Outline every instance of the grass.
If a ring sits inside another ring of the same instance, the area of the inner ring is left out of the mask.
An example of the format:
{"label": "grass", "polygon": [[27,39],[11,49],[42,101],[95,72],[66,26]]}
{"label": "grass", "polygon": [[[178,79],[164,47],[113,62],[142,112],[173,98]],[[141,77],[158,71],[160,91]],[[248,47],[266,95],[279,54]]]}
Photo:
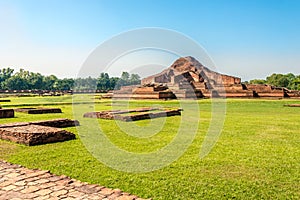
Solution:
{"label": "grass", "polygon": [[[220,138],[208,156],[203,159],[199,158],[200,149],[210,124],[211,110],[211,100],[201,100],[197,101],[200,107],[200,122],[194,139],[184,154],[168,166],[157,170],[145,173],[129,173],[113,169],[98,161],[85,147],[81,141],[85,141],[84,135],[90,134],[88,130],[92,119],[85,119],[79,116],[77,117],[82,123],[81,129],[71,128],[65,128],[77,135],[77,139],[65,142],[29,147],[5,141],[0,141],[0,158],[32,168],[46,169],[56,174],[64,174],[73,178],[92,183],[96,183],[113,188],[118,188],[145,198],[151,197],[155,199],[294,199],[300,199],[300,123],[299,118],[300,108],[283,107],[284,104],[295,103],[300,103],[299,100],[228,99],[226,104],[227,109],[225,122]],[[182,118],[178,116],[126,123],[99,119],[95,121],[105,133],[107,138],[115,145],[130,152],[143,153],[153,152],[164,147],[176,138],[178,128]],[[0,119],[0,123],[60,118],[61,117],[73,118],[72,105],[56,105],[57,102],[72,102],[69,96],[64,97],[33,97],[11,98],[12,102],[8,103],[3,103],[4,107],[13,107],[25,104],[39,104],[54,103],[50,107],[57,107],[62,108],[63,114],[30,115],[22,113],[16,113],[16,117],[11,119]],[[130,101],[129,108],[161,105],[167,107],[181,107],[177,101]],[[111,108],[109,100],[98,100],[95,110],[107,110]],[[185,123],[199,123],[187,117],[193,116],[195,111],[191,105],[182,112],[188,119]],[[79,106],[81,112],[89,111],[94,107],[86,103]],[[125,102],[119,101],[113,109],[125,108]],[[113,160],[115,155],[111,154],[108,159]],[[160,127],[161,123],[165,123],[163,127]],[[185,141],[184,134],[181,139]],[[187,131],[187,136],[191,133]]]}

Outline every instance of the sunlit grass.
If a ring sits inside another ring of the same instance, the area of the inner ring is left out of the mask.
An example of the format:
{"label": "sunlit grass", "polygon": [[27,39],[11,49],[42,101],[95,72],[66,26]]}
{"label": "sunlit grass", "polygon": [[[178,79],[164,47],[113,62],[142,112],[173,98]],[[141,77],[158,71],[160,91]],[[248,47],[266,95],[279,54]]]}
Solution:
{"label": "sunlit grass", "polygon": [[[226,117],[222,133],[216,145],[207,157],[201,160],[199,156],[201,146],[209,126],[211,114],[211,100],[199,100],[200,112],[200,122],[196,137],[183,156],[167,167],[152,172],[135,174],[118,171],[110,168],[99,162],[87,151],[74,127],[65,129],[76,134],[77,139],[65,142],[29,147],[0,140],[0,158],[32,168],[46,169],[57,174],[64,174],[80,180],[103,185],[114,188],[119,188],[145,198],[150,197],[157,199],[294,199],[300,199],[300,131],[299,108],[284,107],[283,104],[294,103],[300,103],[300,100],[292,100],[228,99]],[[130,135],[120,129],[116,122],[102,119],[96,120],[111,141],[122,149],[132,152],[145,153],[154,151],[167,145],[175,136],[181,119],[180,115],[166,118],[165,124],[161,131],[147,138],[141,138]],[[46,107],[60,107],[64,113],[58,114],[30,115],[16,112],[16,118],[8,119],[0,119],[0,123],[60,118],[62,117],[73,118],[72,105],[50,105]],[[71,102],[70,97],[54,97],[24,98],[14,98],[7,105],[26,103]],[[177,101],[131,101],[129,107],[142,107],[154,105],[160,105],[168,107],[180,107]],[[150,124],[150,119],[138,122],[133,122],[138,128],[134,129],[124,122],[120,122],[131,129],[138,137],[138,131]],[[102,100],[96,106],[96,110],[107,110],[112,108],[109,100]],[[123,108],[125,102],[121,101],[113,107]],[[83,111],[91,109],[90,105],[82,105]],[[187,115],[193,111],[185,110]],[[90,120],[81,118],[80,120]],[[159,118],[154,120],[163,120]]]}

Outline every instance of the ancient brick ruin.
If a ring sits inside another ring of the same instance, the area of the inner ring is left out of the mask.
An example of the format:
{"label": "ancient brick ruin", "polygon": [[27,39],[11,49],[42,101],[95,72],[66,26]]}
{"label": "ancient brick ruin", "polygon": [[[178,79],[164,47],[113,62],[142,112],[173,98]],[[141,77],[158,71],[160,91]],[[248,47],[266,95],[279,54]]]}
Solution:
{"label": "ancient brick ruin", "polygon": [[11,100],[7,99],[0,99],[0,102],[11,102]]}
{"label": "ancient brick ruin", "polygon": [[16,108],[18,109],[13,109],[17,112],[21,112],[29,114],[40,114],[55,113],[62,113],[61,109],[59,108]]}
{"label": "ancient brick ruin", "polygon": [[13,118],[14,116],[14,110],[12,109],[0,109],[0,118]]}
{"label": "ancient brick ruin", "polygon": [[145,200],[127,192],[124,192],[119,189],[112,189],[96,184],[89,184],[64,175],[56,175],[51,173],[47,170],[31,169],[26,168],[19,165],[13,164],[0,160],[0,199],[3,200],[70,200],[77,200],[81,199],[88,200]]}
{"label": "ancient brick ruin", "polygon": [[76,139],[74,134],[58,128],[34,125],[27,125],[25,126],[19,126],[3,128],[0,129],[0,135],[1,139],[8,140],[19,143],[31,146],[34,145],[50,143],[63,141],[72,139]]}
{"label": "ancient brick ruin", "polygon": [[170,67],[155,75],[143,79],[140,86],[124,86],[119,90],[113,91],[113,93],[102,96],[105,97],[120,98],[143,99],[176,99],[194,98],[229,97],[242,97],[246,98],[261,97],[274,97],[278,98],[289,97],[300,97],[300,91],[292,91],[285,88],[281,88],[268,85],[264,85],[242,84],[240,78],[222,74],[212,71],[204,66],[193,57],[183,57],[176,60]]}
{"label": "ancient brick ruin", "polygon": [[174,108],[163,109],[159,108],[136,108],[138,109],[123,110],[103,111],[95,112],[91,112],[85,113],[83,117],[93,118],[97,118],[115,120],[119,120],[127,122],[140,120],[157,118],[162,117],[166,117],[170,116],[181,115],[181,113],[182,109]]}
{"label": "ancient brick ruin", "polygon": [[63,119],[57,119],[53,120],[49,120],[32,122],[24,122],[4,124],[0,125],[0,139],[7,140],[14,142],[31,146],[32,145],[36,145],[56,142],[60,142],[68,140],[75,139],[75,135],[72,133],[59,128],[64,127],[76,126],[80,124],[77,120]]}
{"label": "ancient brick ruin", "polygon": [[286,105],[283,106],[292,107],[300,107],[300,104],[288,104]]}
{"label": "ancient brick ruin", "polygon": [[78,120],[74,120],[63,118],[58,118],[60,119],[46,120],[40,121],[28,122],[31,124],[45,126],[60,128],[64,128],[68,127],[79,126],[80,124]]}

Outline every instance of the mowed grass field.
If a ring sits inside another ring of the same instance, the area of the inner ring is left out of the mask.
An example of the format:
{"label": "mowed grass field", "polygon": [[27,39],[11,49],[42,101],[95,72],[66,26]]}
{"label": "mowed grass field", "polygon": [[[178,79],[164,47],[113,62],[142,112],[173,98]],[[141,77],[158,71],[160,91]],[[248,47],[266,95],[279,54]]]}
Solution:
{"label": "mowed grass field", "polygon": [[[169,165],[161,169],[145,173],[130,173],[113,169],[100,162],[88,152],[79,136],[76,128],[65,128],[78,136],[76,140],[30,147],[0,140],[0,158],[10,162],[20,164],[29,168],[37,168],[50,171],[58,175],[63,174],[85,182],[94,183],[113,188],[119,188],[124,191],[132,193],[144,198],[163,199],[294,199],[300,199],[300,108],[284,107],[283,104],[296,103],[300,104],[300,100],[228,99],[226,103],[226,116],[220,137],[211,152],[203,159],[199,158],[200,150],[211,121],[211,100],[197,100],[200,110],[191,108],[183,111],[185,116],[193,116],[194,112],[199,112],[200,118],[198,129],[192,143],[181,157]],[[109,140],[115,145],[130,152],[143,153],[153,152],[169,144],[176,135],[182,118],[178,116],[166,118],[163,128],[155,134],[145,138],[136,137],[126,134],[114,121],[99,119],[98,123]],[[71,95],[61,97],[33,97],[11,98],[11,102],[1,104],[5,108],[29,105],[62,108],[63,114],[55,114],[31,115],[15,112],[16,117],[9,119],[0,119],[1,124],[10,122],[29,121],[60,118],[74,118],[71,104],[72,100]],[[130,107],[160,106],[169,107],[177,107],[181,105],[176,101],[129,101]],[[95,110],[111,110],[111,100],[96,100]],[[150,120],[135,122],[128,122],[145,128],[150,124]],[[91,109],[92,105],[82,104],[82,111]],[[89,130],[84,123],[81,128]],[[79,117],[79,121],[90,120]],[[122,101],[119,101],[120,107],[122,107]],[[191,118],[190,123],[195,123]],[[138,131],[133,135],[138,136]],[[63,105],[58,102],[65,102]],[[133,133],[136,129],[131,129]]]}

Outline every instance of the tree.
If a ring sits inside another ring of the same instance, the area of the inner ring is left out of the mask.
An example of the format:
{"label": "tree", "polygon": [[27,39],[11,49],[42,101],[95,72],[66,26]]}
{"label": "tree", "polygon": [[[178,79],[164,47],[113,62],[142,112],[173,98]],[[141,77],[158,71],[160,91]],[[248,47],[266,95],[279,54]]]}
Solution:
{"label": "tree", "polygon": [[108,74],[106,73],[101,73],[99,78],[97,80],[97,89],[105,91],[109,90],[111,86],[110,85],[110,79]]}
{"label": "tree", "polygon": [[2,68],[4,69],[0,69],[0,89],[4,89],[4,85],[5,81],[11,77],[14,71],[14,69],[8,68]]}
{"label": "tree", "polygon": [[140,76],[137,74],[131,74],[130,79],[130,85],[135,85],[140,84],[141,80],[140,82]]}
{"label": "tree", "polygon": [[121,78],[115,77],[109,77],[108,73],[101,73],[98,78],[86,77],[88,78],[75,78],[77,79],[68,78],[60,79],[53,75],[45,76],[39,73],[36,73],[21,69],[18,72],[14,73],[14,69],[8,68],[0,69],[0,89],[19,90],[33,90],[31,89],[40,90],[69,90],[74,88],[82,90],[92,90],[99,89],[105,91],[117,89],[124,85],[135,85],[140,83],[140,76],[136,74],[130,74],[127,72],[122,72]]}
{"label": "tree", "polygon": [[299,76],[295,76],[295,77],[289,85],[289,89],[294,90],[300,90],[300,74]]}
{"label": "tree", "polygon": [[130,77],[130,74],[127,72],[122,72],[121,79],[121,80],[125,80],[123,81],[128,82]]}
{"label": "tree", "polygon": [[5,89],[16,90],[25,90],[29,88],[28,85],[28,84],[27,80],[18,76],[12,76],[4,82],[4,87]]}
{"label": "tree", "polygon": [[24,70],[25,69],[19,69],[21,70],[9,78],[5,80],[5,82],[3,84],[5,89],[20,90],[25,90],[30,88],[28,78],[29,80],[29,72]]}
{"label": "tree", "polygon": [[29,88],[27,89],[42,89],[43,87],[43,76],[39,73],[35,73],[31,72],[29,73],[28,82],[28,86]]}
{"label": "tree", "polygon": [[58,78],[56,76],[52,75],[48,76],[44,76],[43,79],[43,84],[42,89],[45,90],[54,90],[54,83],[58,81]]}
{"label": "tree", "polygon": [[291,73],[285,74],[279,74],[273,73],[273,74],[267,77],[266,80],[256,79],[250,81],[251,84],[267,84],[279,87],[283,87],[294,90],[299,90],[300,88],[300,76],[297,76]]}
{"label": "tree", "polygon": [[289,79],[287,75],[273,73],[272,75],[266,78],[266,80],[268,84],[280,87],[288,87],[290,79],[289,81]]}
{"label": "tree", "polygon": [[117,89],[116,90],[121,88],[119,87],[118,83],[120,80],[120,78],[116,77],[111,77],[109,81],[110,82],[110,86],[109,90],[113,90]]}
{"label": "tree", "polygon": [[74,81],[75,83],[74,79],[68,78],[63,78],[65,79],[60,79],[56,80],[53,86],[53,87],[55,90],[64,91],[71,90],[74,86]]}
{"label": "tree", "polygon": [[74,84],[73,84],[76,89],[85,90],[95,90],[97,87],[97,79],[95,78],[93,78],[89,76],[90,77],[84,78],[77,78],[74,80]]}
{"label": "tree", "polygon": [[136,74],[131,74],[131,75],[127,72],[122,72],[121,78],[119,80],[117,84],[118,88],[119,86],[134,85],[141,83],[140,82],[140,76]]}
{"label": "tree", "polygon": [[253,79],[255,80],[250,80],[250,84],[266,84],[266,80],[260,79]]}
{"label": "tree", "polygon": [[97,80],[97,89],[105,91],[111,90],[118,89],[122,86],[129,85],[135,85],[140,83],[140,76],[136,74],[130,74],[127,72],[122,72],[121,78],[113,77],[110,78],[108,74],[106,73],[101,73],[98,79]]}

